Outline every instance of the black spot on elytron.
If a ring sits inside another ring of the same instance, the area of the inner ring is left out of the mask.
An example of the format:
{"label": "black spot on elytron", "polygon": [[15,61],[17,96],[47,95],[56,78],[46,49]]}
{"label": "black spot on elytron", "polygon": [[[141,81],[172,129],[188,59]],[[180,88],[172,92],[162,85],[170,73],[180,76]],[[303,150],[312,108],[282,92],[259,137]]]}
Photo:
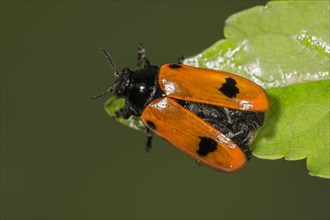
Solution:
{"label": "black spot on elytron", "polygon": [[178,64],[170,64],[169,67],[175,69],[181,68],[182,66]]}
{"label": "black spot on elytron", "polygon": [[150,121],[147,121],[147,126],[153,130],[156,130],[156,127],[154,123]]}
{"label": "black spot on elytron", "polygon": [[230,98],[235,98],[238,93],[239,93],[239,89],[236,86],[237,83],[236,82],[233,78],[226,78],[226,82],[223,84],[222,85],[220,89],[218,90],[220,91],[226,96]]}
{"label": "black spot on elytron", "polygon": [[199,144],[199,150],[198,148],[197,152],[199,155],[200,156],[205,156],[209,153],[214,152],[217,148],[217,142],[212,139],[205,137],[199,137],[201,140]]}

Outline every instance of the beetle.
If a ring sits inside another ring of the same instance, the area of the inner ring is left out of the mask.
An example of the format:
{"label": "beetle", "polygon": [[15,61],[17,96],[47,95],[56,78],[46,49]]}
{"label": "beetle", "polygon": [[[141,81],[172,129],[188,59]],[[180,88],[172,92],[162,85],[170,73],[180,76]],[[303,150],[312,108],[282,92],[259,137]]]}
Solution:
{"label": "beetle", "polygon": [[146,57],[144,47],[140,45],[138,49],[138,67],[135,71],[128,68],[118,71],[109,53],[101,47],[101,49],[115,73],[116,78],[113,87],[100,94],[89,98],[95,99],[111,93],[117,98],[125,98],[125,104],[123,108],[116,112],[116,117],[122,117],[126,119],[132,116],[139,116],[146,128],[147,138],[146,151],[150,150],[151,146],[152,134],[155,133],[168,141],[178,149],[200,163],[216,170],[227,172],[234,172],[242,168],[251,155],[249,146],[256,134],[257,129],[263,125],[265,113],[270,107],[268,95],[260,86],[245,78],[227,72],[188,66],[184,65],[182,57],[178,63],[171,63],[160,66],[152,65]]}

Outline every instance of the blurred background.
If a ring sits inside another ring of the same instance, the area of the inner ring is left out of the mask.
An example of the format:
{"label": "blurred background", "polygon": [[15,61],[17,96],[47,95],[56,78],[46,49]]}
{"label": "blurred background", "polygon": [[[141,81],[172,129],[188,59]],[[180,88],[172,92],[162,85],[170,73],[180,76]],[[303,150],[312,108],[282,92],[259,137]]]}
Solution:
{"label": "blurred background", "polygon": [[188,57],[197,54],[222,38],[225,19],[232,14],[257,5],[264,5],[267,1],[137,1],[1,1],[1,219],[291,219],[329,219],[329,180],[309,176],[306,172],[305,160],[290,162],[282,160],[270,161],[253,158],[242,171],[231,174],[221,173],[205,167],[198,167],[195,162],[159,137],[155,137],[151,154],[144,151],[145,135],[122,125],[109,118],[103,108],[104,99],[93,101],[84,98],[96,94],[112,85],[114,78],[112,70],[99,50],[101,46],[109,50],[117,66],[134,68],[136,60],[136,45],[144,42],[150,62],[159,65],[169,62],[175,62],[181,53]]}

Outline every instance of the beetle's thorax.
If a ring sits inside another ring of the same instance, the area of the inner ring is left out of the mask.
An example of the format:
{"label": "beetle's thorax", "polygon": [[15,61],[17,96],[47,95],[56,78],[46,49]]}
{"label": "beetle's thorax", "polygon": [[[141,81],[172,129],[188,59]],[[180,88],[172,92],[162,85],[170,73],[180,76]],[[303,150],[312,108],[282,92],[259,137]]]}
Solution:
{"label": "beetle's thorax", "polygon": [[141,115],[144,109],[149,102],[157,97],[155,96],[160,96],[161,91],[159,87],[157,82],[157,78],[159,71],[159,67],[151,65],[146,67],[133,71],[125,67],[118,75],[117,79],[115,80],[115,84],[113,92],[117,98],[124,98],[126,107],[132,111],[134,115],[139,116]]}

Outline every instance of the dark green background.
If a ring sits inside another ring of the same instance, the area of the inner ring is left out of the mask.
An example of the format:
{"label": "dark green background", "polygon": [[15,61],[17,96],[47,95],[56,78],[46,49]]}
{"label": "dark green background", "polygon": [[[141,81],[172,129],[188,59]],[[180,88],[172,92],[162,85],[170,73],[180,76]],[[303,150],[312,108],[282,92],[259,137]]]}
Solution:
{"label": "dark green background", "polygon": [[1,219],[201,219],[329,219],[329,180],[307,176],[304,160],[293,162],[260,160],[254,157],[242,171],[232,174],[220,173],[204,167],[198,167],[195,162],[160,138],[155,138],[153,151],[148,154],[144,152],[145,135],[117,123],[107,116],[103,108],[104,99],[95,101],[84,100],[84,97],[96,94],[108,88],[113,83],[113,73],[98,48],[102,46],[110,51],[118,67],[135,67],[136,45],[141,42],[145,44],[151,63],[158,64],[175,61],[179,55],[193,56],[223,37],[223,27],[225,19],[232,14],[247,8],[265,3],[265,1],[182,1],[178,2],[60,1],[45,2],[1,1]]}

